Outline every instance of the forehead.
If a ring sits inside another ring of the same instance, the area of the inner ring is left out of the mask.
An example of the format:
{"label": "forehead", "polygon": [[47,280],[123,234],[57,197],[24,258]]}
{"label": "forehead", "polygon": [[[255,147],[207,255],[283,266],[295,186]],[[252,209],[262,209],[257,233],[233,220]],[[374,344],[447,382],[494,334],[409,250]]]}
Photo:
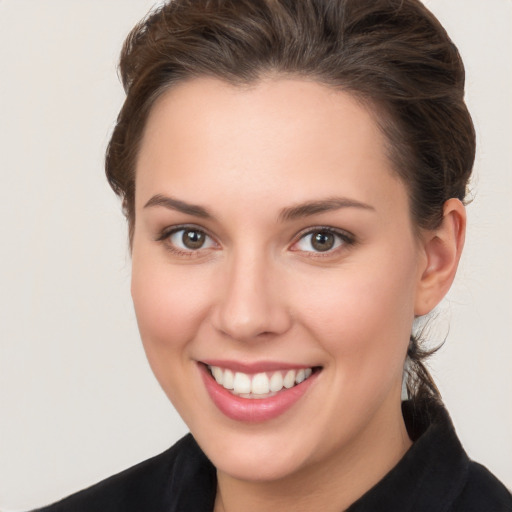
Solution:
{"label": "forehead", "polygon": [[325,197],[337,193],[367,201],[391,188],[401,187],[386,155],[385,140],[371,113],[351,95],[313,81],[294,79],[267,79],[248,86],[234,86],[215,79],[201,78],[182,83],[166,92],[155,104],[148,119],[137,163],[136,200],[140,202],[157,193],[194,195],[193,201],[209,201],[220,187],[225,195],[243,193],[258,196],[260,200],[269,200],[273,195],[287,196],[288,202],[308,200],[313,193]]}

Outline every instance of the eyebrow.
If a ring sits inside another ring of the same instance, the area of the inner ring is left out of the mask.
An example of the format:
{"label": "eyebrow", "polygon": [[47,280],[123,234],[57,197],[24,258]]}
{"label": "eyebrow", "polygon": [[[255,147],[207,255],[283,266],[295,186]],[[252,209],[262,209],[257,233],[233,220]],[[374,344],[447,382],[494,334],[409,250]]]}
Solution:
{"label": "eyebrow", "polygon": [[280,213],[278,217],[279,221],[286,221],[314,215],[329,211],[345,208],[356,208],[366,210],[375,211],[375,208],[370,205],[352,199],[340,197],[335,197],[322,200],[316,200],[303,203],[290,207],[284,208]]}
{"label": "eyebrow", "polygon": [[213,218],[213,216],[203,207],[189,203],[159,194],[157,194],[149,199],[149,200],[144,206],[144,208],[159,206],[194,216],[204,218]]}
{"label": "eyebrow", "polygon": [[[302,203],[282,209],[278,216],[278,221],[282,222],[310,216],[330,211],[346,208],[357,208],[365,210],[375,211],[375,208],[359,201],[347,198],[334,197],[321,200],[315,200]],[[172,210],[198,217],[210,219],[214,218],[208,210],[201,206],[193,204],[167,196],[161,194],[157,194],[149,199],[144,208],[160,206]]]}

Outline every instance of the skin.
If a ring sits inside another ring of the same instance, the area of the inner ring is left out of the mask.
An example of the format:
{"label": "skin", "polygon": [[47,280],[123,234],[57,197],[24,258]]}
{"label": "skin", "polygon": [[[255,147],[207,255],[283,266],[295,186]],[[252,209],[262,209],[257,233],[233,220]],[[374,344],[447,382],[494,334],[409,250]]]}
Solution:
{"label": "skin", "polygon": [[[236,87],[214,79],[200,78],[175,86],[155,103],[147,123],[136,167],[136,217],[133,244],[132,294],[143,343],[154,374],[198,442],[218,470],[217,510],[309,510],[342,511],[392,469],[411,445],[400,410],[400,394],[404,360],[414,317],[428,313],[445,295],[453,279],[464,240],[465,217],[463,204],[454,199],[445,203],[443,224],[436,230],[418,234],[411,220],[407,189],[394,172],[385,152],[383,137],[369,111],[348,94],[311,81],[273,77],[247,87]],[[212,402],[201,378],[198,362],[215,358],[244,362],[275,361],[322,368],[315,381],[295,405],[277,418],[256,424],[229,419]],[[299,204],[342,198],[359,203],[300,216],[282,215]],[[181,235],[167,236],[171,228],[185,224],[206,233],[205,244],[195,251],[181,245]],[[306,234],[319,227],[328,227],[340,233],[332,250],[317,252]],[[184,212],[159,204],[147,205],[157,195],[202,207]]]}

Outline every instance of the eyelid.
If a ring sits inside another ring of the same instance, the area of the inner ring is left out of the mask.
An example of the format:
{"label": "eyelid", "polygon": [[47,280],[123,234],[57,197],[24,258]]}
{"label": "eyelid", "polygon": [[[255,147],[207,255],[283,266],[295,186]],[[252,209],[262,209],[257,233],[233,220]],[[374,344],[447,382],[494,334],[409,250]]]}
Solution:
{"label": "eyelid", "polygon": [[161,230],[154,241],[163,243],[167,250],[179,255],[192,255],[200,253],[203,250],[211,249],[211,247],[199,248],[197,250],[191,249],[182,249],[170,243],[169,238],[174,234],[180,231],[190,230],[199,232],[205,235],[208,239],[212,241],[214,245],[218,247],[219,245],[214,236],[213,236],[205,229],[199,225],[191,224],[182,224],[178,225],[169,226]]}
{"label": "eyelid", "polygon": [[[303,230],[296,235],[290,249],[293,251],[307,253],[319,257],[331,255],[343,247],[355,245],[356,241],[356,237],[351,233],[345,230],[328,226],[318,225],[320,226],[315,226],[309,227]],[[292,248],[297,245],[303,238],[318,232],[328,232],[338,237],[342,242],[339,247],[325,251],[306,251]]]}
{"label": "eyelid", "polygon": [[[356,242],[356,237],[351,233],[343,229],[337,228],[330,226],[319,225],[306,228],[302,230],[295,236],[289,250],[297,252],[307,253],[315,257],[329,256],[337,252],[341,248],[354,245]],[[180,224],[167,227],[161,230],[155,239],[155,241],[163,243],[168,250],[179,255],[196,255],[204,250],[210,249],[213,247],[200,248],[196,250],[192,249],[182,249],[170,243],[169,239],[173,234],[187,229],[203,233],[218,249],[219,245],[213,234],[212,236],[205,228],[195,224]],[[302,239],[317,232],[326,232],[331,233],[340,239],[342,243],[337,247],[324,251],[317,251],[313,250],[309,251],[294,248]]]}

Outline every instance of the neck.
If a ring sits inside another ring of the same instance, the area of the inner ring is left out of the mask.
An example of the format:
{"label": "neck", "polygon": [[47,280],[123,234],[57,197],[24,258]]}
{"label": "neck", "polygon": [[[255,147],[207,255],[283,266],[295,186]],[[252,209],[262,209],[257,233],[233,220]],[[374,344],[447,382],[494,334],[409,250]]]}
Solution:
{"label": "neck", "polygon": [[389,408],[383,407],[384,413],[377,412],[372,422],[351,443],[349,447],[345,447],[318,463],[304,468],[291,475],[275,481],[251,481],[239,480],[219,471],[217,472],[218,486],[214,512],[229,512],[243,510],[247,512],[260,512],[276,509],[283,511],[304,512],[312,510],[321,510],[327,512],[338,512],[347,508],[380,480],[395,466],[412,444],[408,436],[399,405],[390,415]]}

